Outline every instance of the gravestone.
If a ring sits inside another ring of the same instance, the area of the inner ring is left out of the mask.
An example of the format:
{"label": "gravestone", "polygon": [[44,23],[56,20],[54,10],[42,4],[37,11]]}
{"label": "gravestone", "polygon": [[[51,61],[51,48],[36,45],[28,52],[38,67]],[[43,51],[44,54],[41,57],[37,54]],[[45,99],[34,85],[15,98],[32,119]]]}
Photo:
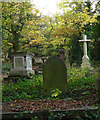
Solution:
{"label": "gravestone", "polygon": [[34,71],[32,69],[32,58],[34,55],[34,54],[26,52],[15,52],[17,53],[12,53],[11,55],[13,58],[13,67],[9,73],[8,76],[9,77],[24,76],[29,76],[30,73],[34,74]]}
{"label": "gravestone", "polygon": [[69,52],[66,48],[66,50],[61,49],[59,52],[59,56],[60,58],[65,64],[67,68],[70,68],[69,56]]}
{"label": "gravestone", "polygon": [[79,40],[79,42],[85,42],[83,44],[83,48],[84,54],[82,58],[82,62],[81,67],[86,67],[91,68],[91,66],[89,62],[89,58],[87,54],[87,42],[90,42],[92,40],[88,40],[86,35],[84,35],[83,38],[83,40]]}
{"label": "gravestone", "polygon": [[67,72],[66,67],[63,61],[57,56],[53,56],[48,59],[47,60],[43,65],[43,69],[42,67],[43,73],[43,82],[44,90],[48,91],[47,92],[47,93],[51,93],[51,90],[59,89],[60,91],[65,92],[66,92],[67,88]]}
{"label": "gravestone", "polygon": [[64,50],[60,50],[59,53],[60,60],[61,59],[64,63],[65,59],[65,54]]}
{"label": "gravestone", "polygon": [[47,61],[46,60],[50,57],[46,56],[44,56],[42,57],[43,63]]}
{"label": "gravestone", "polygon": [[69,50],[67,48],[65,51],[65,55],[66,61],[65,59],[65,64],[67,68],[70,68],[70,64],[69,55]]}
{"label": "gravestone", "polygon": [[43,62],[42,58],[40,57],[34,57],[35,61],[35,63],[37,63],[42,64]]}
{"label": "gravestone", "polygon": [[37,56],[39,57],[34,57],[33,62],[34,62],[33,65],[33,69],[35,72],[35,74],[42,74],[42,63],[43,65],[44,61],[45,63],[48,58],[47,56],[40,56],[42,57]]}

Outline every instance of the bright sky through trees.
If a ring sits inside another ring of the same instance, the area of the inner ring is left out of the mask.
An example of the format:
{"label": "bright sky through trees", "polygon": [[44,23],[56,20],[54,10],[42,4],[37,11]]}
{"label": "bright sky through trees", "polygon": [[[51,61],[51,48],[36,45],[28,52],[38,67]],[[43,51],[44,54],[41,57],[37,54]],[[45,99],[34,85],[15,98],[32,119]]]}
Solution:
{"label": "bright sky through trees", "polygon": [[56,13],[57,9],[57,5],[60,1],[61,3],[61,0],[32,0],[32,3],[36,5],[36,6],[40,11],[41,12],[45,15],[54,15]]}
{"label": "bright sky through trees", "polygon": [[[43,15],[47,15],[51,16],[55,14],[57,10],[58,11],[60,12],[62,11],[57,8],[57,4],[61,2],[61,0],[31,0],[34,5],[35,3],[36,8],[38,8],[40,12],[42,12]],[[86,0],[75,0],[76,2],[81,1],[88,1]],[[92,6],[94,10],[94,4],[99,0],[95,0],[96,1],[95,2]],[[94,0],[90,0],[90,1],[94,1]],[[70,1],[72,0],[68,0]]]}

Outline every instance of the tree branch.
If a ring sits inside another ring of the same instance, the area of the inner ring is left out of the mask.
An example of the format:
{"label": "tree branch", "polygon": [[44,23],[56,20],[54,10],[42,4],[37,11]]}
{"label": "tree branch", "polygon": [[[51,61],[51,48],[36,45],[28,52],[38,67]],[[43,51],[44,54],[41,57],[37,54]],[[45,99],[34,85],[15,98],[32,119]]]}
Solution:
{"label": "tree branch", "polygon": [[8,29],[6,27],[5,30],[9,31],[11,33],[13,32]]}

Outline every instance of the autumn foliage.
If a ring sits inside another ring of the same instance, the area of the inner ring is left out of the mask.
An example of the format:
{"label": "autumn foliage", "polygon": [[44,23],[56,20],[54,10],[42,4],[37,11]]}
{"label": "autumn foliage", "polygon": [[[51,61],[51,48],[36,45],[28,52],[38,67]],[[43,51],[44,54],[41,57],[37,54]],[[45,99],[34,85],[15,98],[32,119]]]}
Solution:
{"label": "autumn foliage", "polygon": [[[6,2],[2,3],[2,18],[3,38],[3,52],[6,57],[9,54],[14,51],[29,51],[35,53],[39,55],[49,55],[57,53],[60,49],[67,49],[72,54],[73,49],[73,45],[81,51],[82,47],[78,47],[80,46],[78,42],[79,38],[80,40],[84,34],[87,34],[90,39],[92,40],[90,48],[92,50],[94,50],[95,44],[92,44],[96,41],[99,41],[99,35],[97,38],[92,36],[98,33],[96,33],[96,29],[100,29],[96,27],[97,24],[100,25],[99,19],[97,19],[97,11],[96,7],[94,14],[91,9],[91,4],[93,3],[88,4],[88,3],[85,4],[81,2],[72,2],[68,3],[67,0],[61,0],[63,1],[59,4],[59,8],[63,11],[60,15],[60,13],[56,13],[56,15],[51,17],[49,16],[43,16],[37,8],[36,10],[35,5],[34,5],[28,2],[20,2],[13,3],[15,2],[7,3]],[[71,8],[72,9],[67,9],[67,8]],[[94,30],[95,27],[95,32]]]}

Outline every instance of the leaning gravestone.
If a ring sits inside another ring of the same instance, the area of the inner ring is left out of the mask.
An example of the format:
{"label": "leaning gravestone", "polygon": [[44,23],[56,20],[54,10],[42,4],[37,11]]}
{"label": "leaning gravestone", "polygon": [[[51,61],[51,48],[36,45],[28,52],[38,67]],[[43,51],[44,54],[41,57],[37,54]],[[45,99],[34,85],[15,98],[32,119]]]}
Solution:
{"label": "leaning gravestone", "polygon": [[66,92],[67,86],[66,87],[67,83],[67,72],[66,67],[62,60],[57,56],[53,56],[48,59],[47,60],[43,65],[43,70],[42,68],[43,72],[43,82],[44,90],[48,91],[47,92],[47,93],[51,93],[51,90],[59,89],[60,91],[65,92]]}

